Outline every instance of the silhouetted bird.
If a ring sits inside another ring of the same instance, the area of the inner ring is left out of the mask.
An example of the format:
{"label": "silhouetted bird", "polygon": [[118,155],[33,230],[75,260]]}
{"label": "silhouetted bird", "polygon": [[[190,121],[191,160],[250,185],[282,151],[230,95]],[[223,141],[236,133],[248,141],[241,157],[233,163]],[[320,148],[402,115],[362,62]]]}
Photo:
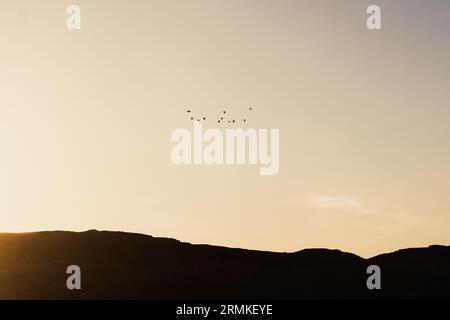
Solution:
{"label": "silhouetted bird", "polygon": [[219,123],[222,121],[218,120],[218,124]]}
{"label": "silhouetted bird", "polygon": [[223,120],[223,117],[219,118],[222,120]]}
{"label": "silhouetted bird", "polygon": [[246,119],[243,119],[243,122],[246,122]]}
{"label": "silhouetted bird", "polygon": [[226,112],[224,109],[223,113],[225,114]]}
{"label": "silhouetted bird", "polygon": [[235,120],[232,120],[232,123],[235,123]]}
{"label": "silhouetted bird", "polygon": [[252,111],[254,109],[252,107],[248,108]]}
{"label": "silhouetted bird", "polygon": [[206,120],[206,117],[203,117],[203,120]]}
{"label": "silhouetted bird", "polygon": [[188,110],[186,111],[189,113],[192,111]]}
{"label": "silhouetted bird", "polygon": [[195,118],[191,117],[191,121],[192,120]]}

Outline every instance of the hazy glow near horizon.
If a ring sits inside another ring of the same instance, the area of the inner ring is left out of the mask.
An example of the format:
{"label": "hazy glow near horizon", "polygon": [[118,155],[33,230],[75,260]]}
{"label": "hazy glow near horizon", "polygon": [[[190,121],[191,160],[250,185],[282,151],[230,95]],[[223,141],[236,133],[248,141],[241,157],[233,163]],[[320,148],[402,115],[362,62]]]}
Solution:
{"label": "hazy glow near horizon", "polygon": [[[0,143],[0,232],[64,229],[69,230],[103,229],[139,232],[191,242],[280,251],[294,251],[309,247],[336,248],[367,256],[404,247],[450,243],[450,90],[450,2],[441,0],[376,1],[382,9],[383,30],[369,31],[366,27],[366,9],[373,1],[292,0],[172,1],[75,1],[82,9],[82,30],[67,31],[65,9],[72,2],[51,0],[36,1],[6,0],[0,4]],[[260,176],[254,166],[174,166],[170,159],[172,129],[193,127],[186,115],[186,107],[214,119],[224,107],[238,116],[250,106],[256,107],[246,125],[257,128],[280,128],[280,169],[276,176]]]}

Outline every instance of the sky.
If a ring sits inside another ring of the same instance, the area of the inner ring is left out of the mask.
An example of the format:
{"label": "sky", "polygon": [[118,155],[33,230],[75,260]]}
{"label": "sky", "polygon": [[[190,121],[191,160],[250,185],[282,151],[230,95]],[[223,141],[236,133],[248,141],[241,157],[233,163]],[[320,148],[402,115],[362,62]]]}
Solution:
{"label": "sky", "polygon": [[[286,252],[318,247],[335,248],[367,257],[402,248],[450,243],[450,89],[450,2],[445,0],[349,1],[315,0],[235,0],[61,1],[1,0],[0,11],[0,232],[24,232],[40,230],[120,230],[174,238],[187,242]],[[177,166],[171,162],[171,132],[178,128],[193,129],[186,109],[207,117],[204,127],[229,128],[208,119],[216,118],[223,109],[248,118],[246,128],[280,129],[280,167],[278,175],[262,176],[254,165]],[[66,29],[66,7],[72,3],[81,6],[81,30]],[[366,8],[373,3],[381,7],[382,30],[368,30]],[[249,105],[255,110],[248,115]]]}

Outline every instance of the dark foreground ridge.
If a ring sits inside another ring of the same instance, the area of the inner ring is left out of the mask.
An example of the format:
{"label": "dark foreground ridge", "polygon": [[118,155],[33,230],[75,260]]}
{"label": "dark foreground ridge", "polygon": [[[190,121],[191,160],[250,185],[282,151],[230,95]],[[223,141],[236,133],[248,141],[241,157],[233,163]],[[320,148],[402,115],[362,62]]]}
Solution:
{"label": "dark foreground ridge", "polygon": [[[194,245],[167,238],[156,238],[146,235],[120,232],[90,231],[80,233],[57,231],[17,234],[0,234],[0,299],[323,299],[413,299],[450,298],[450,246],[432,246],[425,248],[406,249],[366,259],[337,250],[309,249],[293,253],[277,253],[203,245]],[[82,290],[68,290],[66,286],[67,277],[66,270],[69,265],[77,265],[81,267]],[[367,290],[366,281],[369,276],[365,271],[372,263],[381,267],[381,290]]]}

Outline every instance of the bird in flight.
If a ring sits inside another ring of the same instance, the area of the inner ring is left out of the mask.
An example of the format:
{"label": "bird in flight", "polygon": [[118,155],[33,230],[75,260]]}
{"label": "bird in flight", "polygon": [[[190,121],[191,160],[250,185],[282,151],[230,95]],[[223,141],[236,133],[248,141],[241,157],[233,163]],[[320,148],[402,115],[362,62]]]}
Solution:
{"label": "bird in flight", "polygon": [[[194,115],[190,109],[187,109],[187,113],[188,113],[191,120],[195,120],[198,122],[204,121],[206,120],[206,116],[203,116],[199,118],[194,117]],[[217,120],[217,123],[221,123],[227,121],[229,122],[227,123],[235,123],[240,121],[238,120],[232,120],[234,119],[226,120],[223,118],[226,116],[221,116],[220,119]],[[242,118],[242,122],[246,123],[247,121],[247,119],[246,118]],[[223,115],[224,115],[228,112],[226,110],[222,110]],[[251,111],[255,111],[253,107],[249,107],[250,112]]]}

